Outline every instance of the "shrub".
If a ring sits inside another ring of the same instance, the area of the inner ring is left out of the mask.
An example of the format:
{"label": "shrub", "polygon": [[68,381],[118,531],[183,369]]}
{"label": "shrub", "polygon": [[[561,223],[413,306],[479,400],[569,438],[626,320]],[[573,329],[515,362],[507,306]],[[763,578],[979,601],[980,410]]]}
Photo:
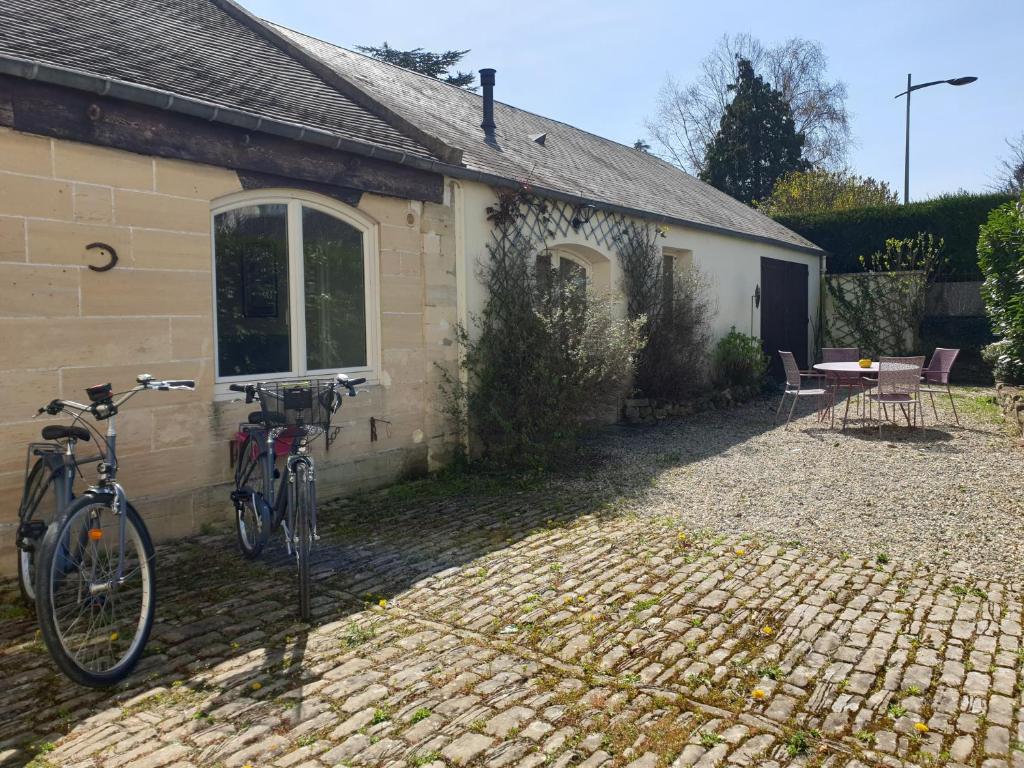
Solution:
{"label": "shrub", "polygon": [[706,384],[706,362],[710,336],[709,322],[713,312],[706,281],[697,269],[692,267],[678,271],[671,257],[663,255],[657,245],[658,229],[645,225],[627,224],[617,239],[617,249],[622,270],[628,317],[633,320],[645,318],[642,330],[646,343],[635,359],[634,390],[642,397],[681,402],[692,396]]}
{"label": "shrub", "polygon": [[767,370],[768,360],[763,351],[761,341],[756,337],[739,332],[733,327],[730,332],[719,341],[715,348],[713,356],[713,374],[715,383],[720,387],[753,389],[760,386]]}
{"label": "shrub", "polygon": [[536,466],[551,463],[575,438],[590,419],[616,404],[629,384],[633,356],[641,346],[640,330],[644,319],[632,321],[616,319],[610,297],[589,294],[585,286],[537,263],[537,255],[545,249],[523,232],[521,206],[533,205],[544,215],[546,204],[522,193],[501,193],[498,205],[487,212],[495,230],[489,259],[481,268],[481,280],[487,291],[487,302],[477,321],[478,333],[471,337],[464,328],[458,331],[463,348],[467,386],[447,375],[442,386],[448,414],[456,420],[463,434],[473,435],[485,457]]}
{"label": "shrub", "polygon": [[830,273],[840,273],[865,271],[859,256],[883,250],[887,239],[913,238],[918,232],[929,232],[945,241],[947,257],[946,271],[939,278],[945,280],[980,280],[976,251],[980,227],[991,209],[1012,199],[1004,194],[956,194],[902,206],[891,206],[862,208],[818,214],[782,215],[773,218],[828,251],[828,269]]}
{"label": "shrub", "polygon": [[1002,205],[991,212],[986,223],[982,226],[978,243],[978,264],[985,278],[982,291],[993,332],[1000,339],[984,349],[985,361],[992,363],[997,380],[1013,383],[1024,383],[1024,194],[1020,200]]}

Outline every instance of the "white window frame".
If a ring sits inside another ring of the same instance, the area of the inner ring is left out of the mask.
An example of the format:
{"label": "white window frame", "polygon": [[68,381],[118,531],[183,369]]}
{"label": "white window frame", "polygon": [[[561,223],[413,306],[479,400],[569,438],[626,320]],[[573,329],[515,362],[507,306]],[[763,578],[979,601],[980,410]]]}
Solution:
{"label": "white window frame", "polygon": [[[227,388],[237,382],[286,380],[306,376],[317,376],[343,372],[354,377],[365,377],[368,384],[379,384],[381,355],[380,340],[380,306],[379,243],[378,224],[358,210],[322,195],[299,190],[283,189],[268,189],[234,194],[218,200],[211,210],[212,281],[213,285],[212,307],[215,380],[215,395],[221,398],[238,395]],[[289,298],[289,324],[292,371],[223,377],[219,373],[219,332],[217,325],[216,216],[234,209],[266,204],[282,204],[287,206],[287,243]],[[311,370],[306,368],[306,333],[302,207],[313,209],[336,218],[357,229],[362,234],[366,327],[366,366]]]}
{"label": "white window frame", "polygon": [[576,264],[582,268],[588,282],[592,280],[592,264],[586,260],[569,251],[556,247],[548,251],[551,261],[551,265],[552,269],[558,270],[562,259]]}

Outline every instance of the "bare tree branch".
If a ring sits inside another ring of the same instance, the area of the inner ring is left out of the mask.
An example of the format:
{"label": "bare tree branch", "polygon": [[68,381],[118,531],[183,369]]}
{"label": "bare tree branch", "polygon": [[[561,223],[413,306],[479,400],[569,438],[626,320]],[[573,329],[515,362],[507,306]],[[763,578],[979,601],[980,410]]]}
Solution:
{"label": "bare tree branch", "polygon": [[842,169],[851,139],[850,119],[845,104],[848,92],[844,83],[827,79],[827,58],[819,42],[792,38],[777,46],[768,48],[750,34],[724,35],[712,51],[701,63],[698,79],[685,86],[669,75],[659,92],[655,115],[644,122],[663,159],[695,174],[702,168],[707,147],[717,131],[726,106],[731,100],[730,84],[736,81],[738,57],[749,60],[766,81],[781,92],[791,106],[797,131],[806,135],[803,156],[814,168]]}

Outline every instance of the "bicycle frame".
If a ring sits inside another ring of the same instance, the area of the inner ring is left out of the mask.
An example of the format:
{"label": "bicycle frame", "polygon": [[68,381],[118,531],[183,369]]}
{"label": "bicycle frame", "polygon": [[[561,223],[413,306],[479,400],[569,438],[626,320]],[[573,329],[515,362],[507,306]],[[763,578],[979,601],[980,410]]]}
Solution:
{"label": "bicycle frame", "polygon": [[285,461],[284,471],[276,488],[273,475],[277,459],[275,448],[276,441],[288,427],[269,429],[246,425],[249,432],[258,434],[263,447],[256,460],[262,463],[264,486],[261,492],[273,513],[272,526],[280,523],[284,524],[286,547],[289,555],[292,554],[292,540],[293,520],[285,520],[285,512],[295,508],[295,496],[294,487],[295,467],[302,462],[307,468],[313,494],[312,517],[310,522],[313,539],[318,538],[317,533],[315,482],[315,465],[308,453],[308,445],[301,434],[296,434]]}

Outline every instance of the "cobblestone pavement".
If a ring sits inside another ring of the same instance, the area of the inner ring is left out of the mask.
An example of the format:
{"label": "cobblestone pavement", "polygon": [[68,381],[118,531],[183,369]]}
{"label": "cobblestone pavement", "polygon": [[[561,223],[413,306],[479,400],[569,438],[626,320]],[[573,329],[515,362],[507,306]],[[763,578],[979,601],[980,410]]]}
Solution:
{"label": "cobblestone pavement", "polygon": [[0,630],[0,763],[95,767],[144,766],[301,767],[352,766],[715,766],[1024,765],[1022,591],[1019,576],[982,581],[920,565],[846,555],[822,544],[809,549],[722,525],[697,532],[672,515],[638,515],[629,498],[587,488],[585,483],[508,486],[470,480],[419,484],[326,507],[312,627],[296,622],[293,568],[279,555],[256,565],[240,560],[230,535],[212,535],[158,548],[158,619],[146,656],[131,679],[112,693],[79,689],[56,674],[27,617],[18,618],[9,584],[0,599],[5,615]]}

